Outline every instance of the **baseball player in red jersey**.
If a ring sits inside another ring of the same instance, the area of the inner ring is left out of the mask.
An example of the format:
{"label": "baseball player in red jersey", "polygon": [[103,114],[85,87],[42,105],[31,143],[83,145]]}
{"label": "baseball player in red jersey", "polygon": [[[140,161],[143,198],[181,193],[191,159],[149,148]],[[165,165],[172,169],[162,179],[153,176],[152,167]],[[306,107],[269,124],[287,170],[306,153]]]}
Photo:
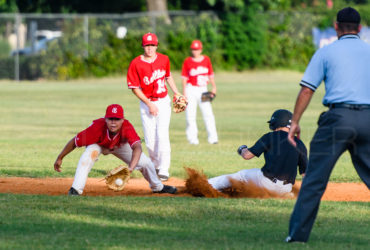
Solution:
{"label": "baseball player in red jersey", "polygon": [[105,155],[112,154],[119,158],[127,164],[131,172],[135,169],[140,170],[144,177],[149,183],[152,190],[156,193],[174,193],[177,191],[175,187],[163,185],[156,174],[153,163],[150,160],[142,151],[140,139],[134,128],[128,120],[124,119],[123,108],[117,104],[112,104],[107,107],[105,117],[94,120],[92,124],[86,129],[82,131],[69,141],[58,156],[54,164],[54,168],[57,172],[61,172],[61,167],[63,158],[77,147],[87,146],[80,159],[77,167],[73,184],[69,191],[69,195],[81,195],[85,186],[88,175],[91,169],[101,153]]}
{"label": "baseball player in red jersey", "polygon": [[128,88],[132,89],[133,93],[140,99],[140,109],[144,134],[145,142],[148,149],[149,155],[153,162],[159,177],[163,181],[168,180],[170,163],[171,158],[170,154],[171,150],[169,136],[169,128],[171,113],[171,101],[168,95],[167,83],[174,93],[180,95],[170,72],[170,62],[168,57],[162,54],[156,52],[158,45],[158,40],[156,35],[152,33],[147,33],[142,38],[142,43],[144,54],[139,56],[132,60],[129,67],[127,75],[127,80]]}
{"label": "baseball player in red jersey", "polygon": [[202,55],[202,43],[198,40],[194,40],[190,46],[192,54],[192,56],[185,59],[182,69],[182,76],[183,94],[188,98],[188,105],[186,111],[187,126],[186,131],[187,138],[190,144],[199,144],[196,120],[197,104],[199,106],[202,113],[208,135],[208,141],[210,144],[214,144],[218,143],[218,137],[216,129],[215,120],[211,104],[210,102],[202,102],[201,97],[202,93],[207,92],[207,86],[209,82],[213,86],[211,91],[215,96],[216,92],[216,85],[214,79],[214,74],[211,62],[208,56]]}

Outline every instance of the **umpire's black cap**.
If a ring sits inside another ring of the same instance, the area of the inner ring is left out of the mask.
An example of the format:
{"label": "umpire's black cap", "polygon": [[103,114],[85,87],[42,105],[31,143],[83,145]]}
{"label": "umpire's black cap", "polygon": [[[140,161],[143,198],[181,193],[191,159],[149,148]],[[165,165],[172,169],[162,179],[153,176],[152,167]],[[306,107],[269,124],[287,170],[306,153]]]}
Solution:
{"label": "umpire's black cap", "polygon": [[269,126],[270,130],[274,130],[280,127],[287,127],[289,128],[291,124],[292,114],[290,111],[283,109],[278,109],[280,110],[276,110],[272,115],[269,121],[268,120]]}
{"label": "umpire's black cap", "polygon": [[346,7],[338,12],[337,15],[337,22],[342,23],[355,23],[359,24],[361,20],[360,13],[359,15],[358,11],[353,8],[349,7]]}

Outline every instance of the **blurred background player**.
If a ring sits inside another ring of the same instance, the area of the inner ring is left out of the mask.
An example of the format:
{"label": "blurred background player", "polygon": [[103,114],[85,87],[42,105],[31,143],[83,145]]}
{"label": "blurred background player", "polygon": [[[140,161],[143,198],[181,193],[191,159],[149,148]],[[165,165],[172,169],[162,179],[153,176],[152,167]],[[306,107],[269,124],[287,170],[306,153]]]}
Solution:
{"label": "blurred background player", "polygon": [[288,141],[288,134],[291,122],[292,114],[289,110],[280,109],[274,112],[269,122],[269,128],[274,131],[264,135],[257,141],[253,147],[249,148],[245,145],[239,146],[238,152],[244,159],[249,160],[256,156],[258,157],[264,152],[265,164],[261,169],[257,168],[253,169],[245,169],[233,174],[218,176],[208,180],[212,187],[218,190],[222,190],[231,187],[230,178],[240,181],[247,182],[253,182],[255,186],[266,189],[276,195],[283,196],[291,193],[297,174],[297,165],[299,168],[299,172],[302,176],[305,173],[307,164],[307,150],[303,142],[296,137],[294,139],[297,144],[297,147],[292,146]]}
{"label": "blurred background player", "polygon": [[135,169],[139,170],[150,184],[150,188],[156,193],[174,193],[177,191],[175,187],[163,185],[156,174],[153,163],[150,160],[142,151],[140,139],[134,128],[128,120],[124,119],[123,108],[117,104],[112,104],[107,107],[105,117],[96,120],[86,129],[82,131],[69,141],[57,158],[54,164],[54,168],[57,172],[61,172],[62,159],[77,147],[87,146],[80,159],[77,167],[73,184],[69,191],[69,195],[78,195],[82,194],[89,173],[101,153],[105,155],[112,154],[119,158],[127,164],[131,172]]}
{"label": "blurred background player", "polygon": [[211,102],[202,102],[201,97],[203,93],[208,91],[207,86],[210,81],[212,88],[211,92],[215,95],[216,93],[216,85],[214,79],[214,74],[211,62],[208,56],[202,55],[202,43],[198,40],[194,40],[190,46],[191,50],[192,56],[185,59],[182,69],[182,76],[183,94],[188,98],[188,105],[186,111],[187,126],[186,131],[187,138],[190,144],[199,145],[197,124],[196,121],[197,106],[198,104],[202,113],[208,135],[208,141],[210,144],[214,144],[218,143],[218,137],[216,128],[214,115],[212,109]]}
{"label": "blurred background player", "polygon": [[170,62],[167,56],[156,52],[158,45],[158,39],[156,35],[152,33],[147,33],[142,38],[142,46],[145,53],[137,57],[131,61],[127,75],[127,85],[140,100],[140,110],[145,141],[150,157],[154,164],[160,180],[164,181],[168,180],[171,157],[171,152],[169,134],[169,129],[171,113],[171,101],[168,95],[167,83],[174,93],[180,95],[174,81],[170,71]]}

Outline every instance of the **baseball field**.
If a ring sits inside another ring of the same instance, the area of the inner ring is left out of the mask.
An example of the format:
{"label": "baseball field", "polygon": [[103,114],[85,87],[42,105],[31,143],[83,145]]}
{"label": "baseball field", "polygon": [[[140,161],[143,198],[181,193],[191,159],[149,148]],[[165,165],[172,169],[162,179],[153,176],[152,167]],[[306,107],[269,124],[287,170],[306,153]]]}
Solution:
{"label": "baseball field", "polygon": [[[310,248],[319,249],[366,249],[369,243],[370,227],[370,192],[360,180],[347,153],[341,157],[331,176],[331,194],[344,199],[325,199],[322,204],[308,244],[287,244],[282,241],[287,235],[289,219],[295,201],[287,199],[256,199],[196,198],[189,195],[151,195],[148,187],[134,189],[133,185],[142,182],[141,173],[135,172],[127,187],[130,192],[119,193],[106,190],[103,182],[99,182],[109,170],[119,165],[120,161],[112,156],[101,156],[90,173],[84,197],[69,197],[65,195],[72,182],[76,166],[83,149],[77,149],[64,159],[61,173],[54,172],[53,167],[55,159],[68,140],[87,127],[95,119],[103,116],[107,105],[117,102],[124,107],[126,117],[143,137],[137,99],[127,88],[124,77],[99,79],[88,79],[64,82],[58,81],[17,82],[0,81],[0,249],[38,248],[55,249],[64,248],[87,249],[258,249]],[[233,172],[246,168],[260,168],[263,164],[263,157],[244,162],[235,151],[240,144],[252,145],[262,135],[268,131],[267,122],[274,110],[282,108],[292,110],[299,88],[298,83],[303,73],[288,71],[255,71],[240,73],[216,73],[218,92],[213,105],[219,137],[219,145],[208,145],[202,118],[198,115],[200,144],[196,146],[187,144],[185,133],[186,122],[184,113],[172,114],[170,132],[172,159],[169,182],[182,187],[186,175],[184,166],[200,170],[210,177]],[[326,109],[320,104],[324,91],[321,85],[301,121],[302,134],[301,138],[307,146],[316,128],[316,122],[320,113]],[[175,81],[180,88],[180,74],[175,73]],[[347,190],[345,195],[342,186],[352,186],[358,187]]]}

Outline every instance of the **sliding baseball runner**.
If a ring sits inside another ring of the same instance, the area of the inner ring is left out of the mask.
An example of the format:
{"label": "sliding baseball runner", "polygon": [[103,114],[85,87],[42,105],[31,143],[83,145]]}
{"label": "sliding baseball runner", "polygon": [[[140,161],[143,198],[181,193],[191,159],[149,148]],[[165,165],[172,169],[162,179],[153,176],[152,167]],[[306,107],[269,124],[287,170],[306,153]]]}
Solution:
{"label": "sliding baseball runner", "polygon": [[283,196],[291,194],[293,183],[294,185],[297,173],[297,165],[302,176],[305,173],[307,164],[307,151],[303,142],[295,136],[294,140],[297,142],[297,147],[292,146],[288,141],[288,136],[289,128],[291,123],[292,113],[287,110],[281,109],[274,112],[269,122],[269,127],[272,131],[262,136],[253,146],[249,148],[245,145],[240,146],[237,151],[240,156],[246,160],[250,160],[256,156],[258,157],[264,153],[265,164],[261,169],[257,168],[253,169],[245,169],[233,174],[224,175],[209,179],[209,183],[217,190],[222,190],[231,187],[230,178],[238,181],[249,182],[253,182],[255,186],[270,191],[276,195]]}

